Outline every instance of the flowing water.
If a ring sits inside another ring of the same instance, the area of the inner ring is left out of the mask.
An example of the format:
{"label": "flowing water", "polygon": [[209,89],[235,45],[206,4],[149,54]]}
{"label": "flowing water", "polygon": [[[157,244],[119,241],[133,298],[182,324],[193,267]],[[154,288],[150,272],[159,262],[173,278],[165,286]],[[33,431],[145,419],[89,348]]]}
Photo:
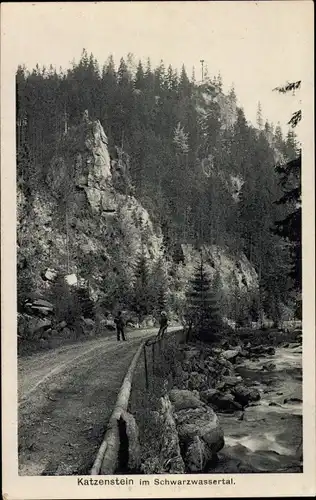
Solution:
{"label": "flowing water", "polygon": [[302,346],[298,344],[292,344],[288,347],[282,347],[276,348],[275,355],[263,357],[254,361],[246,360],[236,367],[236,372],[243,377],[243,384],[258,389],[261,396],[260,401],[251,404],[245,409],[243,414],[235,415],[218,414],[225,436],[225,447],[219,455],[219,462],[215,471],[230,472],[301,472],[302,416]]}

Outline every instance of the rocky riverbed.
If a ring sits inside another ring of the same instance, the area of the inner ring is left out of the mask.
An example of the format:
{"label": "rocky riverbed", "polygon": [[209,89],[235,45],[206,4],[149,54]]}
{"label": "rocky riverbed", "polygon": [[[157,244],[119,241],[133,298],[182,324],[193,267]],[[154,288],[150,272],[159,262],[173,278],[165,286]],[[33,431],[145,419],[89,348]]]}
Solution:
{"label": "rocky riverbed", "polygon": [[241,376],[246,387],[252,388],[259,392],[260,399],[251,402],[239,413],[229,414],[219,414],[219,420],[224,431],[225,439],[225,446],[218,455],[219,459],[215,471],[223,472],[302,472],[302,347],[298,344],[290,344],[286,347],[277,347],[274,355],[270,355],[254,360],[244,359],[236,366],[235,371]]}
{"label": "rocky riverbed", "polygon": [[285,341],[282,335],[270,335],[262,336],[262,331],[249,338],[234,338],[211,347],[204,344],[184,344],[177,352],[169,382],[169,392],[164,395],[159,425],[164,429],[164,442],[168,444],[165,457],[163,451],[160,461],[173,464],[171,455],[176,458],[176,467],[161,472],[253,473],[274,472],[302,472],[302,349],[300,333],[291,336]]}

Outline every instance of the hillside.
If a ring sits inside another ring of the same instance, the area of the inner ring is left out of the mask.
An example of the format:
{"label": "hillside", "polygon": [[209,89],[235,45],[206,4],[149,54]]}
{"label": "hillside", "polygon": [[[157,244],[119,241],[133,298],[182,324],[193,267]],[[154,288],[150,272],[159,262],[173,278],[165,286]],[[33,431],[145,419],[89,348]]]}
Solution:
{"label": "hillside", "polygon": [[[37,68],[30,72],[20,67],[17,72],[17,127],[18,291],[19,311],[24,312],[24,300],[45,299],[51,302],[60,323],[67,317],[66,324],[70,327],[74,317],[104,320],[107,315],[123,308],[133,324],[148,320],[152,324],[162,308],[167,309],[174,320],[181,320],[189,282],[202,252],[207,274],[216,290],[222,317],[230,321],[255,321],[261,313],[276,322],[294,314],[289,273],[291,258],[289,244],[270,230],[276,221],[286,215],[285,208],[274,203],[282,194],[275,165],[295,157],[298,147],[293,131],[283,138],[280,127],[275,127],[259,115],[257,129],[248,123],[233,88],[225,95],[220,76],[198,83],[188,78],[184,66],[179,76],[171,67],[143,68],[141,61],[133,75],[122,58],[117,72],[111,56],[101,72],[95,59],[84,52],[79,63],[65,73]],[[53,303],[64,295],[72,306],[57,306]],[[48,336],[57,331],[55,325],[49,324]],[[87,307],[81,306],[83,296]]]}

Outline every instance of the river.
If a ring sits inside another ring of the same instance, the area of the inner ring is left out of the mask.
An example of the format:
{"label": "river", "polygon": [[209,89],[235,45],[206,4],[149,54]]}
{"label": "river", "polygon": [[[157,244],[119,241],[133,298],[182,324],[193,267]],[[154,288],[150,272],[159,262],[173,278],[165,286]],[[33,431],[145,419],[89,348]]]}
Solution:
{"label": "river", "polygon": [[224,431],[225,441],[225,446],[219,456],[219,461],[213,472],[302,472],[301,454],[302,434],[302,346],[298,344],[290,344],[286,347],[277,347],[274,355],[262,357],[256,360],[245,360],[236,366],[236,372],[243,377],[244,385],[250,386],[259,390],[261,397],[260,401],[251,404],[242,412],[232,415],[222,414],[218,415]]}

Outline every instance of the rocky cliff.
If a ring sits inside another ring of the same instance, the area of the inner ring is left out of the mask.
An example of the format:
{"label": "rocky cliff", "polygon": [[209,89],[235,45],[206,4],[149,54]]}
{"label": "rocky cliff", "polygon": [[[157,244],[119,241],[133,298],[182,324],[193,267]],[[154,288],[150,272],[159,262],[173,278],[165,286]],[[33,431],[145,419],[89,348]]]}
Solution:
{"label": "rocky cliff", "polygon": [[[89,281],[90,293],[95,300],[102,289],[102,277],[115,272],[115,264],[119,258],[125,267],[126,278],[131,277],[133,266],[141,247],[151,261],[157,260],[162,254],[162,235],[160,229],[154,228],[147,212],[133,196],[120,193],[114,188],[112,176],[112,166],[107,145],[107,138],[99,121],[84,121],[81,125],[71,130],[61,143],[60,154],[53,159],[53,166],[46,178],[47,189],[33,194],[31,202],[19,188],[17,193],[18,211],[18,263],[21,274],[27,269],[38,291],[43,291],[49,286],[50,278],[56,271],[66,275],[76,275],[78,280]],[[71,172],[70,176],[64,172]]]}
{"label": "rocky cliff", "polygon": [[[135,263],[142,248],[151,264],[167,258],[160,226],[154,226],[147,211],[126,187],[125,193],[117,189],[115,181],[117,177],[116,164],[109,156],[107,138],[100,121],[90,121],[86,115],[81,124],[72,128],[61,139],[45,179],[45,188],[38,189],[29,198],[19,186],[17,195],[18,213],[18,269],[20,288],[32,282],[32,290],[43,294],[49,287],[57,273],[67,276],[69,283],[85,283],[93,300],[97,300],[101,295],[114,293],[115,289],[133,281]],[[233,275],[239,289],[254,290],[258,286],[256,273],[244,256],[233,257],[227,249],[216,247],[205,247],[204,252],[207,269],[212,277],[218,271],[224,291],[230,291]],[[184,261],[176,266],[175,278],[169,281],[171,293],[184,297],[185,285],[200,255],[191,245],[182,245]],[[118,277],[118,267],[124,270],[124,277]]]}

